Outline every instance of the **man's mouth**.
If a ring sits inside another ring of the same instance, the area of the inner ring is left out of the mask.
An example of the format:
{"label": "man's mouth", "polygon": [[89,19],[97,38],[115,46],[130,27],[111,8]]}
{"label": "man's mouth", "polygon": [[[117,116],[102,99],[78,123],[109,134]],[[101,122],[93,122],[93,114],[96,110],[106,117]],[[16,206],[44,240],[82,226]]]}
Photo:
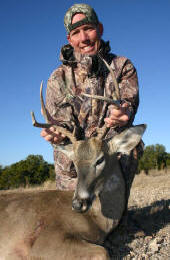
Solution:
{"label": "man's mouth", "polygon": [[87,52],[87,53],[94,50],[95,45],[93,44],[87,46],[81,47],[82,52]]}

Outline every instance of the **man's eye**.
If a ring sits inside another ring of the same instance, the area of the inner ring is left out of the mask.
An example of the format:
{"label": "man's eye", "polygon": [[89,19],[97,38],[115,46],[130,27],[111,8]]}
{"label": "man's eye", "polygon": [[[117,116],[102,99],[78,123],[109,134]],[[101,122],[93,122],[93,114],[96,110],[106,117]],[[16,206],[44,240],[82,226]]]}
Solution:
{"label": "man's eye", "polygon": [[87,27],[83,29],[86,31],[90,30],[88,31],[93,30],[95,29],[92,27]]}
{"label": "man's eye", "polygon": [[73,31],[71,34],[71,36],[78,34],[78,31]]}

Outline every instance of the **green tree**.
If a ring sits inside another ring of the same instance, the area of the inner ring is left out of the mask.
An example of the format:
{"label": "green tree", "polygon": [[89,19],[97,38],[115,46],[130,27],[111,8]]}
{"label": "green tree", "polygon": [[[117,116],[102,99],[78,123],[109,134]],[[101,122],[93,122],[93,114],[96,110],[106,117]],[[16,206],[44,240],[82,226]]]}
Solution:
{"label": "green tree", "polygon": [[144,171],[147,175],[149,172],[149,170],[154,169],[156,164],[154,153],[154,145],[150,145],[152,146],[146,146],[145,151],[144,149],[144,153],[142,157],[139,161],[139,171],[144,170]]}
{"label": "green tree", "polygon": [[49,178],[51,181],[55,181],[56,177],[54,165],[52,164],[47,165],[49,166]]}
{"label": "green tree", "polygon": [[156,163],[156,167],[159,171],[162,167],[162,165],[166,164],[166,154],[165,147],[162,145],[156,144],[155,147],[155,151]]}
{"label": "green tree", "polygon": [[0,189],[19,188],[17,187],[23,186],[39,184],[43,183],[45,180],[50,179],[48,178],[53,179],[54,167],[53,165],[49,164],[45,161],[41,155],[30,155],[24,160],[22,160],[9,166],[5,167],[2,171],[0,175]]}
{"label": "green tree", "polygon": [[170,153],[167,153],[167,157],[166,164],[167,162],[167,167],[170,167]]}
{"label": "green tree", "polygon": [[146,146],[145,150],[144,148],[144,153],[142,157],[139,162],[139,171],[144,170],[144,171],[147,175],[149,172],[149,170],[154,169],[160,170],[162,168],[166,168],[167,164],[167,160],[168,158],[165,147],[163,145],[158,144],[154,145]]}
{"label": "green tree", "polygon": [[1,164],[0,167],[0,176],[3,170],[3,166]]}

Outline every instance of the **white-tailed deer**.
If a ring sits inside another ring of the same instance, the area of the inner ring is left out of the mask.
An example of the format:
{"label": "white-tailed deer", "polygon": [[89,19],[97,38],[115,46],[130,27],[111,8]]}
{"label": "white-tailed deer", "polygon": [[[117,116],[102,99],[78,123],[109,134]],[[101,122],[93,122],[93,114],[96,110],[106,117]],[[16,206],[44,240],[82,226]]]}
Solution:
{"label": "white-tailed deer", "polygon": [[[100,260],[109,259],[108,253],[102,245],[109,232],[117,226],[125,208],[125,183],[117,157],[117,153],[129,153],[139,142],[145,130],[146,126],[142,124],[128,129],[108,141],[102,139],[105,133],[106,127],[99,129],[97,135],[88,139],[82,140],[78,140],[75,134],[70,132],[62,127],[55,126],[59,131],[63,133],[70,139],[71,143],[67,145],[59,145],[58,148],[73,160],[78,175],[77,186],[74,193],[71,191],[34,191],[29,192],[0,194],[0,253],[1,259],[53,259],[64,260],[87,259]],[[40,124],[35,121],[33,114],[33,124],[44,128],[44,124]],[[50,127],[49,123],[46,127]]]}

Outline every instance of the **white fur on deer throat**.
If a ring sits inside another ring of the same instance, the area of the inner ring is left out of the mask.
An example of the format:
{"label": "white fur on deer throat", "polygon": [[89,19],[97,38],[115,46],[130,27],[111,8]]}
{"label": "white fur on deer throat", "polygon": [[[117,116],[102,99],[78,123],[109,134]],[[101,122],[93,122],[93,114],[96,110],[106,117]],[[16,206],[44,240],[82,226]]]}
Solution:
{"label": "white fur on deer throat", "polygon": [[83,189],[80,189],[79,196],[82,200],[87,199],[90,197],[89,193],[87,193],[89,192]]}

